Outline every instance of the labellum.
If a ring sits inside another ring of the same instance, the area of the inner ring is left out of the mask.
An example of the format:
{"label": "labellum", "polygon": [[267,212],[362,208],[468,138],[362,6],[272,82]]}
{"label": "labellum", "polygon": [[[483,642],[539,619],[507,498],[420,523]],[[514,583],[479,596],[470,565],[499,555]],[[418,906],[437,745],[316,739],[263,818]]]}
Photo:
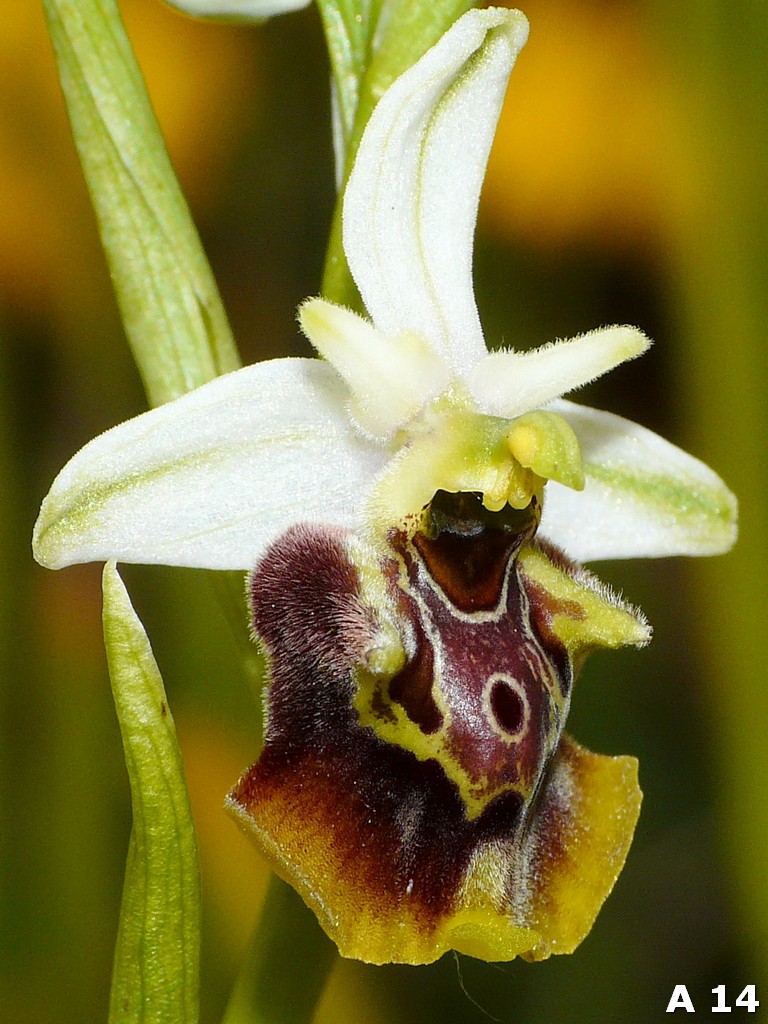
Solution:
{"label": "labellum", "polygon": [[535,499],[523,510],[487,511],[477,494],[438,492],[430,504],[376,541],[339,528],[310,525],[294,526],[272,545],[250,577],[253,626],[266,651],[270,675],[265,746],[260,757],[229,795],[229,807],[281,875],[301,893],[343,955],[373,962],[429,963],[451,948],[486,960],[539,959],[573,950],[586,934],[624,863],[641,800],[634,758],[595,756],[563,733],[575,673],[591,649],[648,642],[646,621],[554,548],[535,539],[540,510]]}

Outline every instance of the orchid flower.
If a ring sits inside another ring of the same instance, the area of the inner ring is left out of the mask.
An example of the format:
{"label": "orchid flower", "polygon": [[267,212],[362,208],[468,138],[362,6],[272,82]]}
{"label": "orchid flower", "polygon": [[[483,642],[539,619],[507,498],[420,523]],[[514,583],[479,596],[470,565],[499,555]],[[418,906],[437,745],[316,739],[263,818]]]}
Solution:
{"label": "orchid flower", "polygon": [[87,444],[59,474],[42,506],[34,537],[35,557],[48,567],[105,559],[249,571],[250,612],[270,665],[266,743],[260,758],[230,794],[229,807],[278,871],[296,887],[344,954],[375,962],[427,963],[451,948],[488,959],[539,958],[574,949],[589,930],[624,861],[641,803],[634,758],[592,755],[563,732],[574,675],[596,647],[646,644],[651,633],[642,615],[610,593],[573,560],[724,552],[735,540],[736,502],[716,473],[651,432],[617,416],[571,403],[562,396],[648,349],[648,339],[635,327],[613,326],[527,352],[487,350],[473,294],[470,257],[480,188],[508,77],[528,30],[520,12],[494,8],[469,11],[381,97],[363,136],[344,199],[343,244],[367,317],[315,297],[300,306],[300,325],[323,359],[277,359],[238,370],[115,428]]}

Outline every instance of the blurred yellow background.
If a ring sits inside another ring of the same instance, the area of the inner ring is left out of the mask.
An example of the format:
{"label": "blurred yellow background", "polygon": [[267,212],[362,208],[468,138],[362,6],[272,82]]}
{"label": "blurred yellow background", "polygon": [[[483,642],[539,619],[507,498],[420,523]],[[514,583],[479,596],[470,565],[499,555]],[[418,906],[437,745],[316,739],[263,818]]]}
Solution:
{"label": "blurred yellow background", "polygon": [[[645,1022],[664,1012],[675,984],[686,983],[699,1013],[712,1006],[711,988],[725,983],[731,1005],[746,984],[768,985],[768,832],[766,828],[768,696],[762,657],[766,611],[765,326],[767,316],[768,20],[763,0],[745,0],[737,11],[713,0],[530,0],[531,36],[513,76],[482,203],[476,257],[478,301],[490,342],[524,347],[617,321],[636,324],[657,340],[650,354],[584,391],[583,400],[639,420],[712,464],[742,501],[742,534],[735,552],[706,564],[680,560],[597,566],[596,571],[644,608],[657,634],[646,652],[603,655],[588,665],[576,693],[570,731],[599,752],[639,755],[646,804],[628,865],[589,938],[573,957],[499,967],[448,957],[430,968],[374,968],[338,962],[317,1021],[479,1022],[491,1017],[516,1023]],[[29,539],[37,508],[56,470],[89,437],[146,407],[125,343],[68,128],[41,11],[35,2],[8,6],[0,30],[0,1019],[22,1024],[63,1024],[104,1019],[130,817],[127,784],[101,643],[99,566],[48,573],[30,560]],[[308,352],[294,325],[297,302],[317,291],[334,197],[326,62],[318,15],[313,8],[250,30],[194,23],[153,0],[124,0],[123,9],[170,151],[215,271],[245,361]],[[258,912],[267,877],[258,857],[221,809],[224,794],[255,755],[260,711],[242,675],[228,628],[205,579],[192,571],[129,568],[124,575],[152,640],[176,718],[200,841],[204,892],[203,1021],[218,1021]]]}

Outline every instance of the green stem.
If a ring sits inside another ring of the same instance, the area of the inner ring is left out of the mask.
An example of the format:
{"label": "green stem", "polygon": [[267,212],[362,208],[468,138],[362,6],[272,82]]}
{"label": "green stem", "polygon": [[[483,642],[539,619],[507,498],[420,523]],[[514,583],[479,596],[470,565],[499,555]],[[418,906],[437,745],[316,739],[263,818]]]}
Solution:
{"label": "green stem", "polygon": [[322,931],[314,916],[290,887],[273,874],[257,927],[222,1024],[308,1024],[312,1019],[329,974],[337,958],[335,947]]}
{"label": "green stem", "polygon": [[[351,171],[364,130],[378,100],[395,79],[415,63],[448,29],[459,17],[474,5],[472,0],[390,0],[386,2],[380,19],[383,31],[375,19],[369,20],[369,31],[376,34],[375,50],[371,36],[357,43],[364,50],[356,55],[354,66],[359,72],[354,120],[346,142],[346,151],[341,186],[333,216],[323,275],[322,294],[328,299],[360,312],[364,311],[347,263],[342,244],[342,204],[345,184]],[[329,49],[333,53],[334,41],[325,18]],[[321,9],[336,4],[321,0]],[[341,89],[337,78],[337,89]]]}

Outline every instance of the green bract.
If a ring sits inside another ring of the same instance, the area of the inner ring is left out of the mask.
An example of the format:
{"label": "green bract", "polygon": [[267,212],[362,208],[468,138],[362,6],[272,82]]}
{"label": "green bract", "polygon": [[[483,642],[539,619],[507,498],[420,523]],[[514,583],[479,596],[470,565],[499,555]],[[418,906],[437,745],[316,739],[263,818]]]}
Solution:
{"label": "green bract", "polygon": [[238,368],[240,363],[213,277],[174,173],[143,80],[124,29],[115,0],[43,0],[77,149],[93,203],[126,333],[152,405],[170,400],[224,372]]}
{"label": "green bract", "polygon": [[172,1021],[176,1024],[195,1024],[198,1018],[198,972],[201,922],[200,882],[194,828],[175,731],[161,679],[147,637],[113,563],[106,564],[103,576],[104,608],[104,636],[115,705],[121,729],[132,795],[133,823],[127,861],[123,901],[115,955],[109,1018],[112,1024],[143,1024],[150,1021]]}

